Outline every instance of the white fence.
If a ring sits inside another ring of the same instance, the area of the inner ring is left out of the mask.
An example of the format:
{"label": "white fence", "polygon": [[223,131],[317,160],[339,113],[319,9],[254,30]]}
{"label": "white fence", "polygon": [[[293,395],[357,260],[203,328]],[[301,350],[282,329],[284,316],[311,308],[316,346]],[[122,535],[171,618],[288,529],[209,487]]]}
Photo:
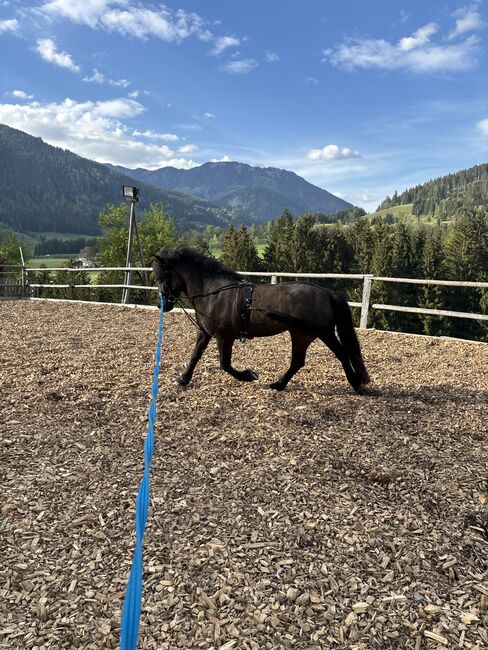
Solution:
{"label": "white fence", "polygon": [[[242,276],[250,277],[269,278],[270,284],[276,284],[279,278],[292,279],[336,279],[362,281],[362,302],[348,302],[352,308],[360,308],[360,328],[364,329],[368,328],[368,318],[370,310],[384,310],[445,317],[453,317],[480,320],[488,320],[488,314],[455,311],[374,303],[370,299],[373,282],[388,282],[393,283],[476,288],[477,289],[488,289],[488,282],[477,282],[385,277],[363,274],[310,273],[241,272]],[[24,266],[10,268],[17,268],[21,273],[23,288],[23,295],[32,296],[34,291],[44,288],[55,289],[69,289],[73,292],[77,289],[100,289],[107,288],[124,290],[122,302],[128,302],[128,290],[133,289],[152,291],[158,291],[157,287],[131,284],[131,273],[136,272],[149,272],[153,269],[146,267],[105,267],[80,269],[62,268],[28,268]],[[128,272],[129,284],[53,284],[29,283],[29,274],[59,272],[76,273],[82,271],[88,273],[98,273],[104,271],[111,271]]]}

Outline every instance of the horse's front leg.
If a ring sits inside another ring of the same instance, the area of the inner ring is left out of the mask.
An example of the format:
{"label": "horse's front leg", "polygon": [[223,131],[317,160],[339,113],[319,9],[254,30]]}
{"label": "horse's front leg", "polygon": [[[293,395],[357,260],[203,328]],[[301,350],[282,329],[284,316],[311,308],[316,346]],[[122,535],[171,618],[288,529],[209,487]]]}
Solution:
{"label": "horse's front leg", "polygon": [[235,340],[233,337],[229,336],[218,335],[216,338],[220,356],[220,368],[227,372],[240,381],[252,381],[256,380],[260,377],[255,371],[248,369],[243,371],[239,371],[232,367],[231,361],[233,344]]}
{"label": "horse's front leg", "polygon": [[177,379],[177,383],[182,386],[186,386],[192,378],[194,370],[197,364],[207,347],[211,337],[208,333],[202,330],[199,330],[193,352],[189,363],[186,369]]}

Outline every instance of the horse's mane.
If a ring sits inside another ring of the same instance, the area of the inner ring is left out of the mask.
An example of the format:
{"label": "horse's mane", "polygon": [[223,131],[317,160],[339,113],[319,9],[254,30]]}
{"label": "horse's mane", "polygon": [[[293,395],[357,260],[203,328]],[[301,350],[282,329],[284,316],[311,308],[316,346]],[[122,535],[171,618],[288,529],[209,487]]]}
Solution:
{"label": "horse's mane", "polygon": [[183,263],[196,269],[200,273],[204,275],[211,276],[219,275],[231,280],[241,280],[242,278],[237,272],[227,267],[217,259],[209,257],[192,248],[185,246],[176,246],[172,247],[166,246],[160,251],[159,256],[169,263]]}

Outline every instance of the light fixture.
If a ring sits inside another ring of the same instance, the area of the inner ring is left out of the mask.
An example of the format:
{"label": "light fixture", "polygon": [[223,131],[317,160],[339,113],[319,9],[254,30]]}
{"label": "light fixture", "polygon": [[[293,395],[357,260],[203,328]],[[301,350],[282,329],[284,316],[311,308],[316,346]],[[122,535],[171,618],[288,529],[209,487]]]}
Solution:
{"label": "light fixture", "polygon": [[138,199],[139,188],[130,186],[123,186],[123,196],[129,201],[136,202],[140,199]]}

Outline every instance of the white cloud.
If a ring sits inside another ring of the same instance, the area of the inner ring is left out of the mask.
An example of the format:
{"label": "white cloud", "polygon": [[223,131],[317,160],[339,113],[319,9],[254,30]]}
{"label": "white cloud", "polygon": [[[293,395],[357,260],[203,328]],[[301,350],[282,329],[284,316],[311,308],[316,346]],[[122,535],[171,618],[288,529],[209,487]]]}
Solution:
{"label": "white cloud", "polygon": [[209,162],[215,163],[220,162],[230,162],[231,160],[229,156],[228,155],[224,155],[222,158],[218,159],[211,159]]}
{"label": "white cloud", "polygon": [[36,50],[44,60],[61,67],[69,69],[74,72],[79,72],[81,67],[75,64],[70,54],[58,51],[56,45],[52,39],[38,39]]}
{"label": "white cloud", "polygon": [[195,152],[199,149],[196,145],[192,144],[188,144],[182,146],[178,148],[178,152],[184,154],[190,154]]}
{"label": "white cloud", "polygon": [[124,98],[112,99],[114,100],[100,101],[95,103],[94,108],[95,113],[99,115],[111,118],[132,118],[142,113],[145,109],[143,105],[133,99]]}
{"label": "white cloud", "polygon": [[477,125],[478,128],[484,135],[488,136],[488,118],[487,118],[478,122]]}
{"label": "white cloud", "polygon": [[193,161],[183,157],[177,157],[174,151],[167,146],[143,142],[133,137],[133,130],[122,122],[120,118],[131,118],[144,111],[144,107],[136,101],[124,98],[103,102],[78,102],[68,98],[60,103],[0,104],[0,122],[38,137],[53,145],[68,149],[82,156],[101,162],[109,162],[129,167],[144,167],[152,169],[170,165],[182,168],[190,168],[197,165]]}
{"label": "white cloud", "polygon": [[450,40],[455,38],[467,32],[472,31],[480,30],[486,27],[486,22],[481,17],[478,11],[478,3],[472,5],[463,7],[455,12],[453,16],[457,18],[454,29],[450,32],[449,37]]}
{"label": "white cloud", "polygon": [[313,77],[306,77],[305,79],[305,83],[315,85],[319,84],[319,80],[317,78]]}
{"label": "white cloud", "polygon": [[216,38],[214,47],[211,53],[216,56],[222,53],[226,48],[231,47],[236,47],[240,45],[240,39],[236,37],[225,36]]}
{"label": "white cloud", "polygon": [[182,10],[174,11],[162,4],[157,8],[146,7],[141,4],[132,6],[128,0],[85,0],[81,2],[77,0],[53,0],[42,5],[40,9],[43,13],[68,19],[74,22],[87,25],[94,29],[102,29],[141,39],[152,37],[158,38],[166,42],[179,42],[193,35],[203,41],[210,41],[214,39],[213,35],[206,27],[206,21],[195,13]]}
{"label": "white cloud", "polygon": [[324,50],[322,62],[328,62],[336,66],[351,70],[358,68],[375,68],[389,70],[406,70],[417,73],[431,73],[461,71],[473,68],[477,64],[478,41],[477,37],[471,36],[456,44],[432,43],[431,38],[438,30],[436,23],[428,23],[409,36],[401,38],[397,43],[391,43],[383,39],[349,39],[334,48]]}
{"label": "white cloud", "polygon": [[210,112],[205,112],[203,116],[204,118],[208,119],[212,119],[216,118],[216,115]]}
{"label": "white cloud", "polygon": [[90,83],[107,84],[112,86],[126,88],[130,85],[129,81],[125,79],[115,80],[108,78],[101,72],[96,68],[95,68],[92,75],[84,77],[82,81]]}
{"label": "white cloud", "polygon": [[50,14],[70,19],[74,22],[88,25],[93,28],[97,26],[100,18],[111,6],[122,5],[127,4],[123,0],[119,2],[112,0],[84,0],[81,2],[78,0],[52,0],[41,6],[41,11]]}
{"label": "white cloud", "polygon": [[[214,44],[210,54],[217,56],[229,48],[238,46],[242,42],[248,41],[247,37],[240,38],[236,36],[216,36],[209,28],[210,22],[196,13],[181,9],[175,10],[163,4],[144,3],[138,0],[49,0],[42,4],[35,11],[53,18],[65,19],[88,26],[93,29],[109,31],[143,40],[154,38],[170,43],[179,43],[188,38],[195,37],[201,41]],[[211,25],[219,25],[220,21],[212,21]]]}
{"label": "white cloud", "polygon": [[265,62],[267,63],[271,63],[280,61],[280,58],[278,54],[272,51],[267,51],[265,54]]}
{"label": "white cloud", "polygon": [[9,32],[16,32],[19,28],[20,27],[19,22],[15,19],[8,19],[6,20],[0,20],[0,33]]}
{"label": "white cloud", "polygon": [[169,133],[160,133],[150,130],[141,131],[137,130],[134,130],[132,135],[135,136],[145,137],[146,138],[159,140],[172,142],[176,142],[180,140],[179,136]]}
{"label": "white cloud", "polygon": [[231,74],[244,74],[248,73],[259,65],[254,59],[242,59],[240,60],[234,60],[227,63],[221,66],[220,69]]}
{"label": "white cloud", "polygon": [[33,95],[28,95],[25,91],[21,90],[14,90],[10,93],[7,94],[9,94],[13,97],[15,98],[24,99],[28,100],[33,99]]}
{"label": "white cloud", "polygon": [[429,42],[431,36],[437,32],[439,27],[434,23],[430,23],[420,28],[411,36],[400,39],[398,46],[400,50],[408,51],[426,44]]}
{"label": "white cloud", "polygon": [[174,126],[174,127],[180,129],[188,131],[198,131],[202,130],[202,126],[196,123],[180,123],[175,125]]}
{"label": "white cloud", "polygon": [[329,144],[320,149],[311,149],[307,154],[307,159],[316,161],[317,160],[335,160],[361,157],[359,152],[346,147],[341,148],[334,144]]}

